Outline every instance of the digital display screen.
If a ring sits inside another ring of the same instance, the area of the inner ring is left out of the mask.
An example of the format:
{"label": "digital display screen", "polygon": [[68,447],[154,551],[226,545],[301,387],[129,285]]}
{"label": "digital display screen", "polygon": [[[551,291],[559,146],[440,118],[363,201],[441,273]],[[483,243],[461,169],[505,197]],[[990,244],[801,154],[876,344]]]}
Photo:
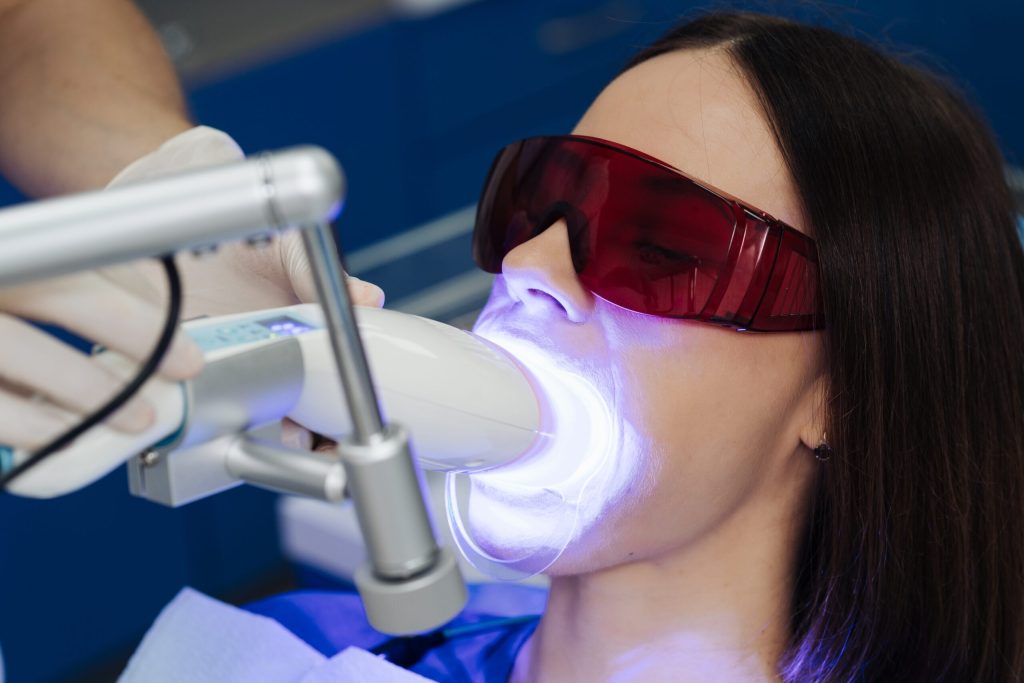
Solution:
{"label": "digital display screen", "polygon": [[257,323],[267,329],[274,334],[280,336],[293,336],[313,330],[312,326],[287,316],[278,317],[257,321]]}

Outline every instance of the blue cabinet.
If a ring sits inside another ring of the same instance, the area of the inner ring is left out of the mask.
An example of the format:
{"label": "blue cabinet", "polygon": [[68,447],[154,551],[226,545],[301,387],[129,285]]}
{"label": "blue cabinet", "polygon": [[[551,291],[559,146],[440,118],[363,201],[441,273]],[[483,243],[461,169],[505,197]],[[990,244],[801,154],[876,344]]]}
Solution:
{"label": "blue cabinet", "polygon": [[399,167],[404,156],[397,71],[396,28],[391,24],[384,24],[335,42],[313,48],[271,64],[189,90],[189,98],[196,120],[229,131],[248,153],[303,143],[317,144],[331,151],[343,162],[348,178],[348,195],[344,213],[342,237],[346,249],[360,247],[382,235],[393,233],[409,222]]}

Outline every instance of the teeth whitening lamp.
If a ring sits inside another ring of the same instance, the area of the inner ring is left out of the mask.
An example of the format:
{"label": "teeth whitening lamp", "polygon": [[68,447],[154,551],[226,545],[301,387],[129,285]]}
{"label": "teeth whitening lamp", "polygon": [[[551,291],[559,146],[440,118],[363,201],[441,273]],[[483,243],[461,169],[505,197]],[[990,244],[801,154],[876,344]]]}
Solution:
{"label": "teeth whitening lamp", "polygon": [[[204,351],[207,365],[199,378],[181,384],[154,377],[140,391],[158,412],[156,422],[143,434],[125,434],[100,425],[13,481],[8,489],[19,495],[48,498],[82,488],[127,461],[131,493],[170,506],[182,505],[244,482],[330,501],[352,498],[368,552],[368,562],[354,577],[372,625],[391,635],[421,632],[443,624],[459,612],[467,599],[464,584],[452,551],[437,544],[424,502],[419,466],[456,473],[488,470],[514,461],[546,439],[535,380],[504,350],[470,333],[429,320],[386,310],[352,308],[330,223],[340,213],[345,183],[338,163],[322,149],[305,147],[126,187],[27,204],[0,211],[0,287],[187,249],[206,249],[225,241],[247,240],[256,248],[271,233],[299,226],[322,303],[191,321],[183,326]],[[339,441],[335,454],[289,450],[265,435],[285,416]],[[135,365],[114,352],[102,352],[97,360],[127,378]]]}

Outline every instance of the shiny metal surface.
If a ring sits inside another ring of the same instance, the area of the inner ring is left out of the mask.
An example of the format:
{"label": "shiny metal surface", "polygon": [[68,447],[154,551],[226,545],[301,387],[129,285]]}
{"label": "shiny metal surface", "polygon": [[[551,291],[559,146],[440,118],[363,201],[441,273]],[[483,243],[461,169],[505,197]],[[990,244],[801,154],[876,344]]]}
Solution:
{"label": "shiny metal surface", "polygon": [[333,233],[328,223],[321,223],[303,229],[302,234],[331,341],[349,411],[352,417],[353,437],[357,444],[368,444],[379,438],[383,430],[383,421],[362,343],[360,339],[350,297],[346,285],[346,277],[341,266]]}
{"label": "shiny metal surface", "polygon": [[242,162],[218,166],[100,192],[89,192],[24,204],[0,211],[0,287],[186,249],[204,248],[217,243],[264,235],[268,230],[332,220],[340,210],[340,199],[344,193],[344,180],[340,167],[331,155],[318,147],[300,147]]}

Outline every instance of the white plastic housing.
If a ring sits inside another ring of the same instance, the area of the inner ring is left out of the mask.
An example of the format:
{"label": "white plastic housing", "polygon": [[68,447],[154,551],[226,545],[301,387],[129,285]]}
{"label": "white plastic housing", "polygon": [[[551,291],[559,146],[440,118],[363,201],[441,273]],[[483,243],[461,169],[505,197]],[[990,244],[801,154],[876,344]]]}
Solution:
{"label": "white plastic housing", "polygon": [[[540,407],[529,378],[507,353],[470,333],[435,321],[388,310],[357,307],[356,316],[385,418],[403,425],[411,432],[413,452],[424,468],[442,471],[466,471],[486,469],[510,462],[526,452],[538,437]],[[13,482],[8,490],[22,496],[49,498],[65,494],[92,483],[122,463],[178,432],[189,415],[202,415],[204,411],[232,409],[230,405],[206,406],[191,402],[194,394],[188,386],[153,378],[141,391],[157,412],[155,424],[141,434],[126,434],[101,425],[86,433],[70,447],[54,455]],[[351,424],[319,305],[299,306],[198,320],[183,326],[194,336],[217,329],[230,330],[250,322],[287,316],[307,324],[310,329],[289,338],[300,345],[302,360],[302,389],[296,401],[281,407],[281,414],[269,418],[289,417],[315,432],[332,437],[349,433]],[[261,341],[242,341],[206,351],[207,361],[250,353],[258,349],[272,357],[283,357],[274,345],[281,338]],[[136,367],[115,353],[103,353],[98,360],[129,380]],[[231,403],[241,409],[253,396],[230,398],[231,386],[226,388]],[[187,426],[182,443],[197,445]]]}
{"label": "white plastic housing", "polygon": [[[385,420],[403,424],[411,433],[413,450],[423,468],[440,471],[485,469],[510,462],[526,451],[537,437],[541,409],[528,377],[506,352],[468,332],[424,318],[382,309],[356,307],[356,316]],[[303,349],[304,383],[301,396],[290,417],[317,433],[333,436],[349,433],[351,425],[324,329],[298,336]],[[320,308],[312,306],[301,312],[320,322]]]}

